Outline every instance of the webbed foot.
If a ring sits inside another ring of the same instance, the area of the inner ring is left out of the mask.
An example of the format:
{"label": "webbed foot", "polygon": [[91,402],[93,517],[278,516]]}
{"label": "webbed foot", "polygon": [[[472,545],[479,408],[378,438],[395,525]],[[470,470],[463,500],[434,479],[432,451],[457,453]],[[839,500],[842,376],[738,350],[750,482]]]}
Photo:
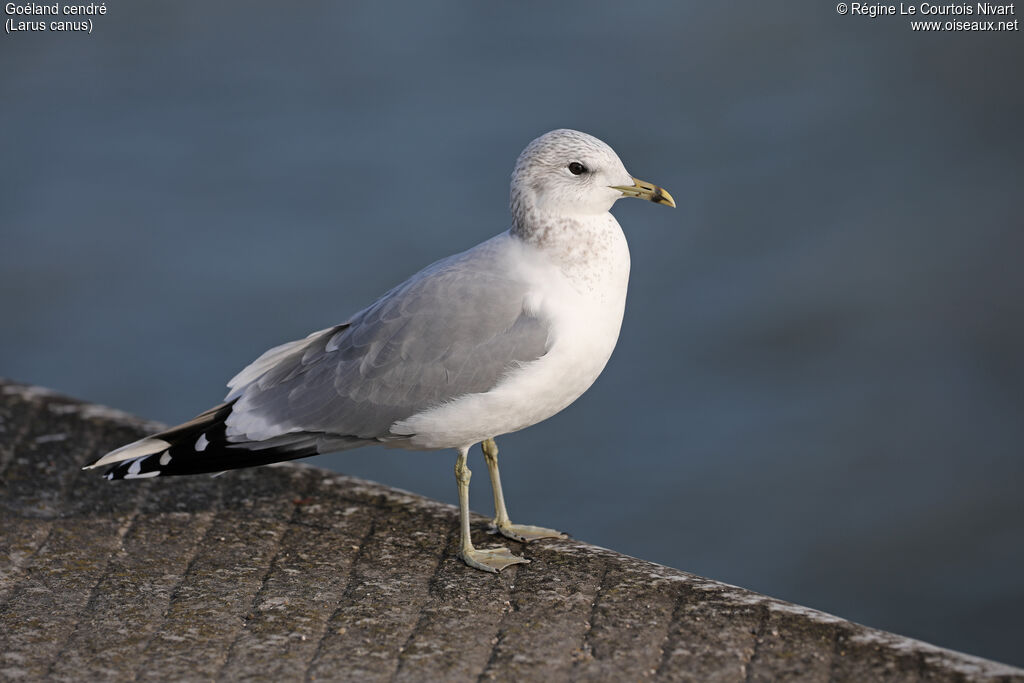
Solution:
{"label": "webbed foot", "polygon": [[489,548],[473,548],[465,549],[459,552],[459,557],[469,566],[477,569],[493,573],[497,573],[510,565],[530,562],[530,560],[513,554],[506,548],[500,546]]}
{"label": "webbed foot", "polygon": [[535,526],[509,523],[504,525],[497,525],[492,523],[491,528],[506,537],[521,542],[528,542],[545,538],[550,538],[567,539],[567,535],[556,530]]}

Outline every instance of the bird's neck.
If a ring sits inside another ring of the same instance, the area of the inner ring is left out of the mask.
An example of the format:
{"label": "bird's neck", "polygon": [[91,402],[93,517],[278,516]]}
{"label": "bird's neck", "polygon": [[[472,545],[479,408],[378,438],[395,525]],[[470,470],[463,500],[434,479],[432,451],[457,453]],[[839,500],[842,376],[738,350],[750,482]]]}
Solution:
{"label": "bird's neck", "polygon": [[620,282],[623,288],[629,272],[629,255],[625,237],[616,219],[608,212],[591,215],[554,215],[532,207],[517,214],[509,232],[515,238],[532,247],[541,251],[558,264],[565,274],[574,281],[584,278],[592,285],[596,272]]}

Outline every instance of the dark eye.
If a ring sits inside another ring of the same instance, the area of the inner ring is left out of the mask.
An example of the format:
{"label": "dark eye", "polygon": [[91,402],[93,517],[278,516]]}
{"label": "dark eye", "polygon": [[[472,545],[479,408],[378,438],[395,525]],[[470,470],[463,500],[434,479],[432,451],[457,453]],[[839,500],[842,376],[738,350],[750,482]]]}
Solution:
{"label": "dark eye", "polygon": [[588,169],[582,164],[574,161],[569,164],[568,168],[573,175],[580,175],[587,172]]}

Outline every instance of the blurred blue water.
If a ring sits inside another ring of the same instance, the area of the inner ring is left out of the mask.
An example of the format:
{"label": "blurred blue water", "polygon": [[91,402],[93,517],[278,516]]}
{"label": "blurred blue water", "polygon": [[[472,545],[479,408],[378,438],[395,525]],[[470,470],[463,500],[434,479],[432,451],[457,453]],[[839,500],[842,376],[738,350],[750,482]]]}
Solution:
{"label": "blurred blue water", "polygon": [[[422,265],[504,230],[510,165],[527,141],[547,130],[568,125],[612,143],[632,173],[670,188],[681,206],[676,212],[633,201],[615,207],[634,254],[630,299],[619,347],[594,389],[553,420],[499,441],[512,517],[563,529],[582,539],[966,651],[1024,665],[1024,498],[1024,302],[1020,34],[915,34],[899,18],[840,17],[822,3],[681,5],[640,1],[609,8],[581,2],[547,4],[258,3],[111,3],[91,35],[5,35],[0,42],[0,312],[0,373],[168,422],[181,421],[222,398],[224,381],[267,347],[340,321]],[[455,502],[450,455],[365,450],[316,459],[322,465]],[[474,489],[473,506],[487,512],[490,491]]]}

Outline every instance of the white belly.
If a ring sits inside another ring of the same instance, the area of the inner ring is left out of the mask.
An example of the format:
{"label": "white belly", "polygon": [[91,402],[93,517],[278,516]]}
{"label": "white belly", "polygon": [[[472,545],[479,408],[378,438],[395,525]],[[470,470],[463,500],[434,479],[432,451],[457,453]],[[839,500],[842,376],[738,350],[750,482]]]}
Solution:
{"label": "white belly", "polygon": [[[596,253],[589,254],[585,269],[570,268],[554,259],[539,258],[535,252],[527,258],[516,258],[516,267],[531,286],[524,308],[550,323],[552,332],[551,348],[541,358],[511,370],[501,382],[488,392],[468,395],[410,417],[392,426],[392,433],[410,435],[408,442],[388,444],[415,449],[456,448],[528,427],[552,416],[572,403],[591,386],[605,366],[615,346],[623,317],[629,268],[628,248],[617,223],[611,218],[611,226],[601,228],[601,244]],[[531,250],[535,247],[516,245],[516,249]]]}

